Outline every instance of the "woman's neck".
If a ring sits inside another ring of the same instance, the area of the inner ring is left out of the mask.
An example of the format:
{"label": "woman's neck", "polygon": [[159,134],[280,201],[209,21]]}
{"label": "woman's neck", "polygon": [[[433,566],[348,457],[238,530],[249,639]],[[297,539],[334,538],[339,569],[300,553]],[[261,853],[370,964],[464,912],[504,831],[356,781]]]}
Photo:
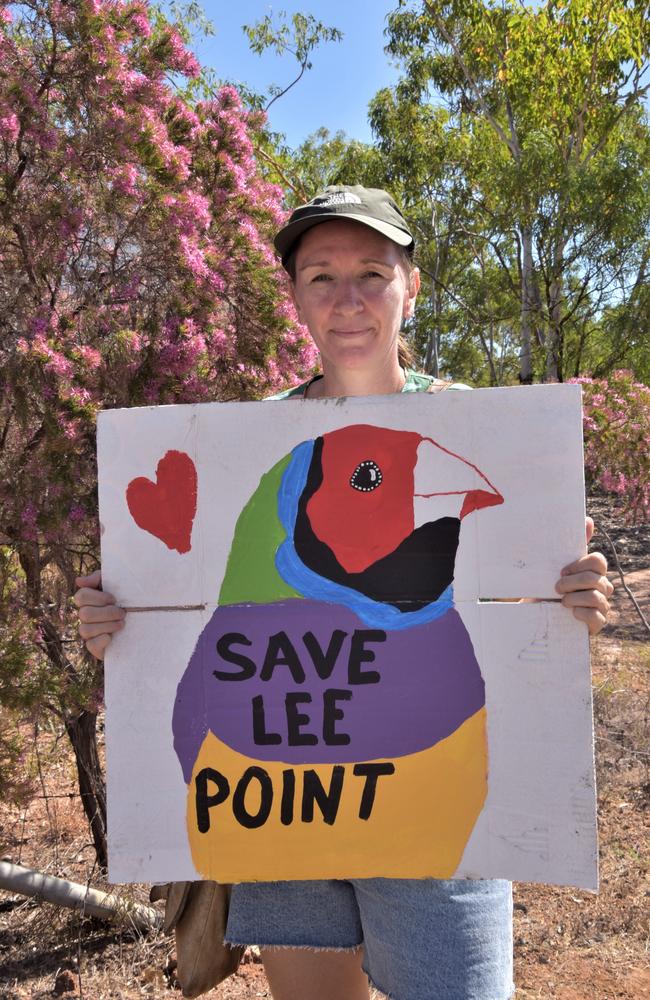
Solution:
{"label": "woman's neck", "polygon": [[400,392],[405,384],[406,378],[404,368],[397,364],[383,370],[370,372],[349,370],[341,371],[329,371],[325,365],[322,377],[310,384],[305,394],[309,399],[331,397],[379,395]]}

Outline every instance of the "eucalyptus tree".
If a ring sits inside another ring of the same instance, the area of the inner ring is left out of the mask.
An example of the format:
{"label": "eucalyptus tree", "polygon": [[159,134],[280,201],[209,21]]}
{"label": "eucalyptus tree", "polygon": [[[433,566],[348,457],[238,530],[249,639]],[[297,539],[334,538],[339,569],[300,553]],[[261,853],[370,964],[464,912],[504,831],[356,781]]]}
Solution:
{"label": "eucalyptus tree", "polygon": [[[647,4],[615,0],[552,0],[535,7],[509,0],[497,4],[475,0],[448,3],[443,0],[401,0],[389,20],[387,52],[403,62],[401,108],[407,98],[434,115],[448,114],[437,150],[419,146],[420,136],[413,131],[410,151],[415,188],[421,181],[420,161],[423,154],[435,160],[453,140],[463,146],[462,182],[475,222],[480,220],[482,238],[475,243],[484,254],[487,246],[517,295],[521,382],[532,382],[536,367],[547,380],[563,378],[573,367],[566,355],[570,332],[588,299],[601,312],[630,294],[639,277],[637,248],[647,237],[650,208],[648,165],[650,134],[643,101],[648,91],[650,28]],[[455,168],[453,156],[444,175],[447,183]],[[408,156],[408,137],[404,135],[404,155]],[[401,168],[406,181],[408,163]]]}

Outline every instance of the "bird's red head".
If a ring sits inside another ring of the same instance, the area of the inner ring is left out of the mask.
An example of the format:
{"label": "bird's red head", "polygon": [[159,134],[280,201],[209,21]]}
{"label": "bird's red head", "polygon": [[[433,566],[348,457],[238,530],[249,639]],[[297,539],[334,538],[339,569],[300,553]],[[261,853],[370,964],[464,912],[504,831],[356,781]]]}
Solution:
{"label": "bird's red head", "polygon": [[[363,425],[353,425],[322,435],[321,482],[308,501],[306,511],[314,534],[331,549],[340,565],[349,573],[358,573],[392,552],[415,530],[415,498],[431,500],[438,497],[438,506],[432,505],[430,521],[442,516],[463,517],[475,509],[504,502],[502,497],[475,466],[417,433]],[[424,479],[417,472],[421,464],[426,468]],[[430,452],[424,462],[424,452]]]}

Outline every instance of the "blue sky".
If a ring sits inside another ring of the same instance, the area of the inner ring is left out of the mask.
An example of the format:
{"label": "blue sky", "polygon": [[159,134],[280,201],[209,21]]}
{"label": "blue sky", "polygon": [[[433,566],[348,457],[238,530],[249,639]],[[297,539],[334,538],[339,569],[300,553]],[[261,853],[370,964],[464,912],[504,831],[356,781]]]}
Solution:
{"label": "blue sky", "polygon": [[298,64],[290,55],[280,58],[270,52],[260,57],[250,51],[241,25],[254,23],[270,12],[310,13],[329,27],[337,27],[345,34],[342,42],[323,44],[312,54],[313,67],[292,90],[273,105],[269,113],[271,128],[284,133],[293,148],[322,125],[334,132],[341,128],[349,137],[367,141],[371,138],[367,120],[367,104],[379,88],[396,82],[399,73],[383,52],[386,15],[398,5],[394,0],[305,0],[301,3],[284,0],[272,6],[258,0],[203,0],[202,7],[216,29],[216,35],[195,40],[192,47],[203,65],[213,68],[220,77],[244,82],[254,89],[264,91],[270,84],[287,85],[298,73]]}

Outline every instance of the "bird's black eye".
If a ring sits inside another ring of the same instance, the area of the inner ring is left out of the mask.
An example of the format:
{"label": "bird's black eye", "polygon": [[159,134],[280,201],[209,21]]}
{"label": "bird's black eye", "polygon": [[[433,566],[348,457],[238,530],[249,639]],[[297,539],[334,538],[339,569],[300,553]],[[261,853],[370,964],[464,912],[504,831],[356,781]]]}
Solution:
{"label": "bird's black eye", "polygon": [[356,468],[350,480],[350,485],[355,489],[362,492],[369,492],[374,490],[381,485],[383,477],[380,469],[376,462],[369,459],[361,462]]}

